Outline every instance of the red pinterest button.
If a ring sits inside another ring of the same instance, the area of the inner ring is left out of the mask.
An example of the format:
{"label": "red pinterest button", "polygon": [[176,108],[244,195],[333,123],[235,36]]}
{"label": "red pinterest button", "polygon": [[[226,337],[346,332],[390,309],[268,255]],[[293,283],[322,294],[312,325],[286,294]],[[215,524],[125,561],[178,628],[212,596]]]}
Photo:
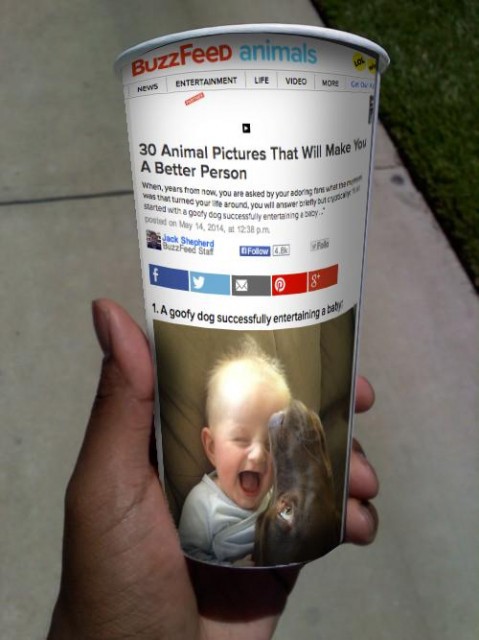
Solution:
{"label": "red pinterest button", "polygon": [[309,272],[308,275],[308,291],[314,291],[326,288],[337,284],[338,280],[338,264],[329,267]]}
{"label": "red pinterest button", "polygon": [[279,295],[298,294],[307,292],[308,276],[306,272],[302,273],[277,275],[272,276],[272,295]]}

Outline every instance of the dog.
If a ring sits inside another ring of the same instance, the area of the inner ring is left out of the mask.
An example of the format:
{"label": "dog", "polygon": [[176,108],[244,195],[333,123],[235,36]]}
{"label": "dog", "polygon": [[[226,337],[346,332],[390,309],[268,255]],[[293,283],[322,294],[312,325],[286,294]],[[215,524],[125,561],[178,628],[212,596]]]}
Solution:
{"label": "dog", "polygon": [[256,524],[253,558],[256,566],[267,566],[306,562],[320,557],[340,543],[341,521],[336,505],[331,461],[327,449],[324,432],[319,416],[298,400],[294,400],[286,410],[274,414],[269,421],[268,427],[274,474],[272,497],[268,506],[258,517]]}

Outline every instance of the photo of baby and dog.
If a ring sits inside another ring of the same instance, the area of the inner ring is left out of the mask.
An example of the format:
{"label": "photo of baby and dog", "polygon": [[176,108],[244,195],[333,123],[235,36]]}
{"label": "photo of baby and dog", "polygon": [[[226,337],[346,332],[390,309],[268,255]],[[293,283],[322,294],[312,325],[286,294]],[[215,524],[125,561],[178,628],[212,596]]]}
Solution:
{"label": "photo of baby and dog", "polygon": [[185,555],[200,561],[239,567],[268,566],[307,562],[323,555],[340,544],[346,474],[354,340],[355,308],[337,318],[306,328],[248,332],[180,326],[158,321],[154,323],[156,357],[158,363],[161,430],[166,492]]}

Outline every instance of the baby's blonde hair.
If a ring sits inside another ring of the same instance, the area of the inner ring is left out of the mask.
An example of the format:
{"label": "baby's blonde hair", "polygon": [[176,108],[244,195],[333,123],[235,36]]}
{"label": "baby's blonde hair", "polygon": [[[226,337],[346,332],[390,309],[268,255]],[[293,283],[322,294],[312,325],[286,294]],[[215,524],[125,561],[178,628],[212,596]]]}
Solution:
{"label": "baby's blonde hair", "polygon": [[227,396],[235,391],[233,387],[236,383],[241,384],[245,382],[253,384],[258,383],[268,384],[280,394],[284,394],[286,403],[291,399],[291,394],[283,367],[279,360],[265,353],[251,336],[245,336],[238,348],[229,352],[219,359],[210,371],[206,387],[206,419],[209,426],[213,426],[216,421],[216,413],[224,408],[225,400],[225,395]]}

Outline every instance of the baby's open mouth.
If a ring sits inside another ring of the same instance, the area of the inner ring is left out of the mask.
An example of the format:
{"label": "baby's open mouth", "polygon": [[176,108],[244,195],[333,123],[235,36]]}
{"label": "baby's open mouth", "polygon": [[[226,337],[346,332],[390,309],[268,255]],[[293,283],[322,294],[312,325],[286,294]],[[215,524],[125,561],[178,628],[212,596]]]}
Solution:
{"label": "baby's open mouth", "polygon": [[244,471],[239,473],[240,484],[242,489],[246,494],[250,495],[254,495],[258,493],[260,487],[261,481],[260,475],[258,472],[248,471]]}

